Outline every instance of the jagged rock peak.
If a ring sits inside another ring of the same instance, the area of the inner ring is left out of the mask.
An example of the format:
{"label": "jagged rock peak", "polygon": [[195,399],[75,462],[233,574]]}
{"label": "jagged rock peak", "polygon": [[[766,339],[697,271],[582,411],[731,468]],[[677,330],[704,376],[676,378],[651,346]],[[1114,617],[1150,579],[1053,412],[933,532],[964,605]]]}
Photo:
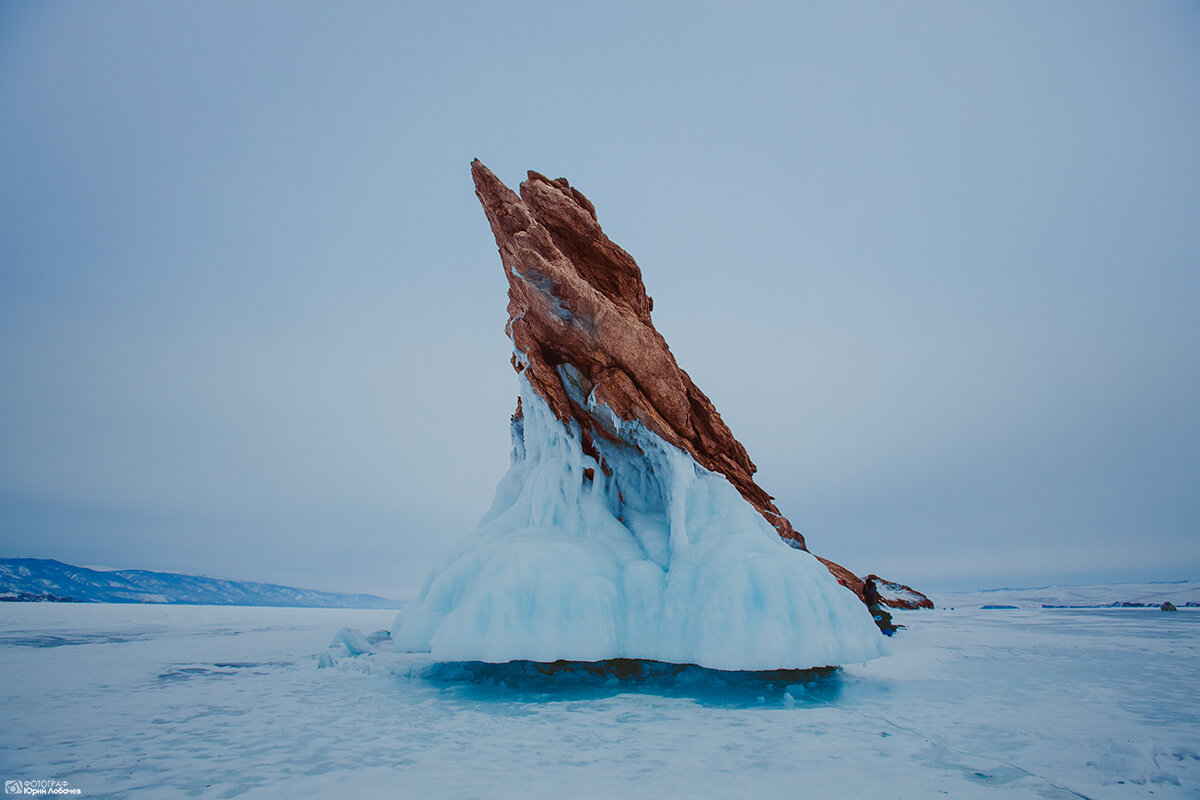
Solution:
{"label": "jagged rock peak", "polygon": [[[681,368],[651,321],[652,303],[635,260],[602,232],[593,204],[564,178],[551,179],[531,170],[517,193],[505,186],[478,158],[471,165],[477,195],[492,228],[510,287],[506,331],[516,347],[513,364],[562,422],[578,422],[585,450],[598,457],[591,442],[597,437],[617,441],[611,417],[594,411],[605,407],[624,421],[637,421],[665,441],[686,452],[706,469],[725,475],[747,501],[794,547],[807,550],[803,539],[753,479],[756,469],[743,446],[735,439],[712,403]],[[849,571],[821,559],[836,575],[857,580]],[[847,584],[861,596],[861,585]]]}

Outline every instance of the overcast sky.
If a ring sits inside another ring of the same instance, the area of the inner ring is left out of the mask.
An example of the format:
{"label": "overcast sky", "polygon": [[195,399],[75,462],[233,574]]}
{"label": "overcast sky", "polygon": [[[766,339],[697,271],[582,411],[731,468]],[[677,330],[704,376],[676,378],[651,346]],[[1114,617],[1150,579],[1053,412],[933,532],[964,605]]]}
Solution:
{"label": "overcast sky", "polygon": [[514,188],[528,169],[568,178],[594,201],[604,230],[638,260],[655,304],[655,324],[759,466],[758,480],[820,555],[928,589],[1200,577],[1200,3],[1190,2],[797,3],[755,4],[646,3],[2,2],[0,6],[0,553],[413,597],[434,560],[476,524],[507,465],[516,382],[504,333],[506,280],[468,171],[477,156]]}

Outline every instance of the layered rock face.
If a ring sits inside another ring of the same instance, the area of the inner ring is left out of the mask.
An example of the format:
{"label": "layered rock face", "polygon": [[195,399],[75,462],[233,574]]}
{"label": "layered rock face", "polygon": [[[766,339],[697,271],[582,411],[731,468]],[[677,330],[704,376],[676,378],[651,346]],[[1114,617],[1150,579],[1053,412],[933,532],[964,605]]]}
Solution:
{"label": "layered rock face", "polygon": [[635,420],[712,471],[724,474],[743,496],[775,527],[783,538],[806,550],[803,538],[779,512],[769,495],[752,480],[756,468],[708,398],[679,366],[650,319],[653,306],[635,260],[602,232],[591,202],[563,178],[551,180],[533,171],[521,185],[519,197],[477,160],[471,165],[477,193],[493,230],[509,282],[508,333],[524,362],[513,364],[564,423],[575,419],[589,440],[597,436],[615,440],[611,419],[589,412],[586,398],[610,409],[623,420]]}
{"label": "layered rock face", "polygon": [[875,582],[879,599],[882,604],[894,608],[907,610],[934,609],[934,603],[926,596],[909,586],[886,580],[876,575],[872,574],[867,576],[862,580]]}
{"label": "layered rock face", "polygon": [[[602,232],[592,203],[564,178],[550,179],[531,170],[517,195],[478,160],[471,164],[476,191],[494,234],[509,284],[508,322],[506,330],[515,346],[513,365],[564,424],[579,424],[584,452],[596,459],[605,472],[609,469],[594,445],[596,439],[618,442],[617,425],[635,421],[709,470],[723,475],[791,547],[807,551],[806,542],[752,477],[757,469],[713,405],[679,365],[651,320],[652,303],[635,260]],[[863,581],[842,566],[817,556],[823,565],[844,585],[863,598]]]}

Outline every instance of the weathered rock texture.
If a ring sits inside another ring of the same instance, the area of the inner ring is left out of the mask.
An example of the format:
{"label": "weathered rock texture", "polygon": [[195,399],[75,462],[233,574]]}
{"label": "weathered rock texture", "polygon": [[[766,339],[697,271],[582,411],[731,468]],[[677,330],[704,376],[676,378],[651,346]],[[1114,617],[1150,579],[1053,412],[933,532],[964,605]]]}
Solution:
{"label": "weathered rock texture", "polygon": [[883,579],[876,575],[872,574],[864,577],[864,582],[873,580],[875,582],[880,602],[884,605],[894,608],[911,610],[924,609],[934,609],[934,604],[928,597],[906,585]]}
{"label": "weathered rock texture", "polygon": [[[653,306],[635,260],[602,232],[593,204],[564,178],[552,180],[531,170],[517,195],[476,159],[471,166],[476,190],[495,237],[509,284],[508,323],[505,330],[524,359],[512,363],[563,422],[577,421],[581,429],[584,451],[600,459],[592,443],[597,436],[616,441],[610,418],[588,412],[588,397],[598,406],[606,406],[624,420],[638,422],[670,444],[685,451],[708,470],[723,474],[793,548],[808,550],[804,538],[772,503],[773,498],[752,479],[757,469],[707,397],[680,367],[650,319]],[[862,598],[862,580],[838,564],[820,559],[839,580]]]}

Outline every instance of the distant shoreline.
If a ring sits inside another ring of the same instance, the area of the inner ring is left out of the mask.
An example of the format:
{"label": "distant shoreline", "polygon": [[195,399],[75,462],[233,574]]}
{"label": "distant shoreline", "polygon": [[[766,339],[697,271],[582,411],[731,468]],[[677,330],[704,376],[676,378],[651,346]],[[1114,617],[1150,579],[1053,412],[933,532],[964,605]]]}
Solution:
{"label": "distant shoreline", "polygon": [[18,558],[0,558],[0,602],[69,603],[108,603],[126,605],[192,605],[368,609],[396,609],[406,604],[389,598],[361,593],[328,592],[276,584],[228,580],[201,576],[140,570],[97,570],[48,559]]}

